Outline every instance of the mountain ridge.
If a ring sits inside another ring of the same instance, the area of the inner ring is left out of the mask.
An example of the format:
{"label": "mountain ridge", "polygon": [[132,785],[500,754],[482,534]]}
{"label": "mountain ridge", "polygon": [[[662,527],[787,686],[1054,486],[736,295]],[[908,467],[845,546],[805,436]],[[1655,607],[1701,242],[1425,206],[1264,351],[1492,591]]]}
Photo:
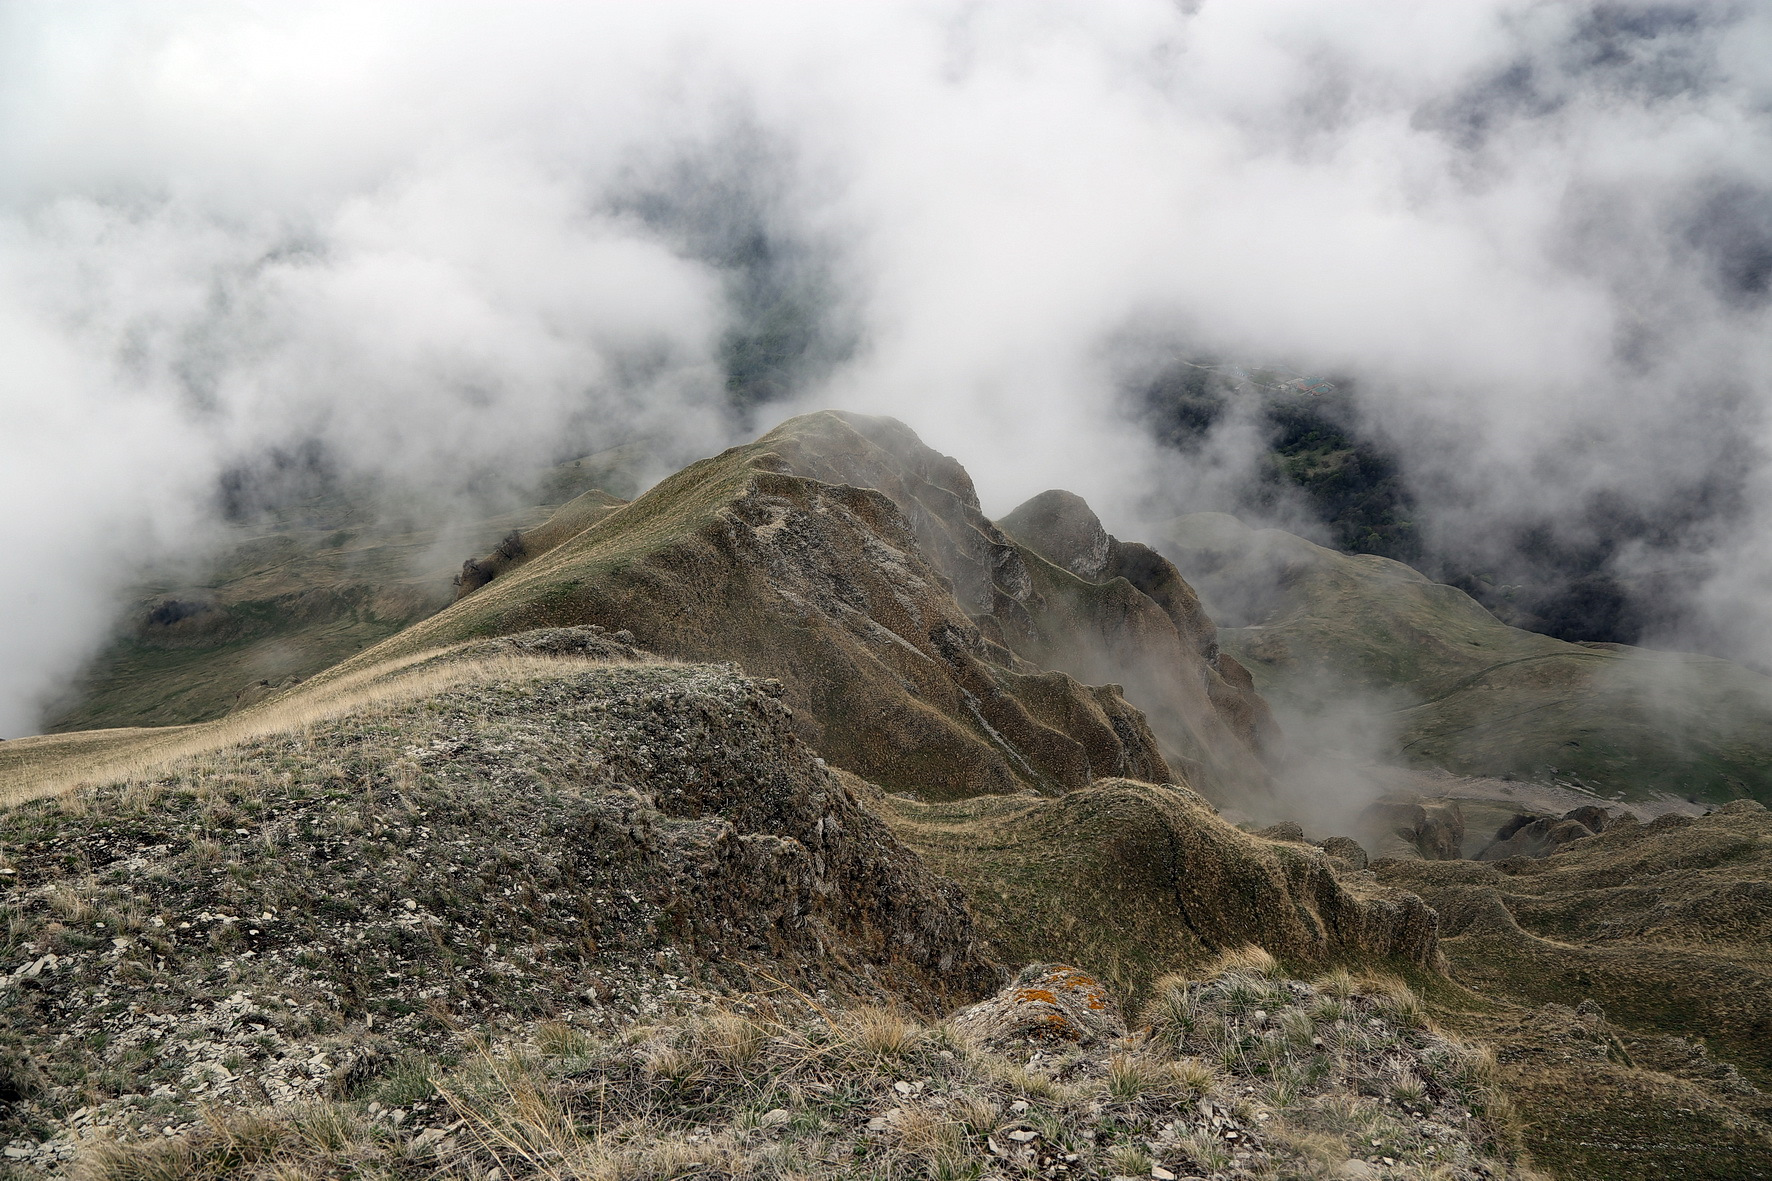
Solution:
{"label": "mountain ridge", "polygon": [[[1474,697],[1471,662],[1525,643],[1449,587],[1280,536],[1252,555],[1234,522],[1149,546],[1112,537],[1082,499],[1054,489],[989,522],[963,469],[897,422],[823,412],[692,465],[629,501],[588,491],[468,566],[455,603],[354,656],[210,721],[0,743],[0,947],[0,1125],[13,1158],[49,1168],[76,1152],[93,1179],[378,1169],[392,1176],[551,1177],[564,1166],[676,1178],[721,1161],[755,1163],[787,1143],[826,1172],[917,1169],[951,1176],[1257,1175],[1531,1177],[1529,1159],[1570,1178],[1734,1177],[1772,1171],[1771,1083],[1752,1021],[1768,976],[1752,941],[1768,915],[1756,804],[1637,825],[1596,807],[1482,862],[1455,860],[1476,807],[1401,800],[1420,838],[1407,850],[1305,833],[1288,815],[1322,735],[1276,723],[1258,686],[1274,672],[1225,586],[1257,585],[1257,606],[1366,670],[1368,688],[1420,686],[1427,707]],[[744,1044],[818,1063],[876,1045],[809,1091],[767,1072],[751,1111],[724,1088],[742,1023]],[[648,1099],[664,1123],[603,1126],[612,1109],[591,1093]],[[1433,1033],[1428,1014],[1501,1056]],[[1515,836],[1548,827],[1521,816],[1494,820]],[[876,1078],[886,1062],[918,1063],[916,1078]],[[1279,814],[1266,830],[1230,817]]]}

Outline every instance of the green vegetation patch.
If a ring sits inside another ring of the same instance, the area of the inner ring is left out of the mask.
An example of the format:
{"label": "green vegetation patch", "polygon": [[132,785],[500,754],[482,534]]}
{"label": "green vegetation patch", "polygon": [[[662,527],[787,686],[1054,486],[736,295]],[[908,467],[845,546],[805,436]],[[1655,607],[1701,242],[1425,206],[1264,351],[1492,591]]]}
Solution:
{"label": "green vegetation patch", "polygon": [[[1386,558],[1340,554],[1279,530],[1255,530],[1224,514],[1198,514],[1173,521],[1161,532],[1160,545],[1200,590],[1215,618],[1243,626],[1220,628],[1219,641],[1250,673],[1283,722],[1320,716],[1324,701],[1341,703],[1347,722],[1386,735],[1392,757],[1465,775],[1522,778],[1640,799],[1664,793],[1718,803],[1746,796],[1772,801],[1772,681],[1721,659],[1603,644],[1570,643],[1505,625],[1467,595]],[[1326,724],[1304,720],[1295,728],[1314,733]]]}

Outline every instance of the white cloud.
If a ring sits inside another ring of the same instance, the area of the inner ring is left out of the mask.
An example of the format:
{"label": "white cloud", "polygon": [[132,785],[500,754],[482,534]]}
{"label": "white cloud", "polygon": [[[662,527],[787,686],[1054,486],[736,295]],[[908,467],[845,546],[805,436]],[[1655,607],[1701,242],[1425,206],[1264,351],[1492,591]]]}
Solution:
{"label": "white cloud", "polygon": [[[0,588],[0,613],[19,624],[1,646],[0,731],[28,725],[32,700],[89,652],[140,548],[98,543],[124,533],[166,548],[199,546],[215,474],[272,444],[318,436],[342,464],[441,492],[462,467],[542,461],[567,423],[677,430],[687,452],[724,442],[716,343],[730,316],[723,279],[680,227],[642,220],[639,195],[738,177],[767,229],[803,245],[858,346],[806,399],[895,413],[974,468],[992,509],[1054,484],[1075,487],[1123,522],[1151,479],[1211,491],[1211,473],[1179,469],[1115,415],[1121,341],[1167,331],[1231,353],[1359,374],[1363,413],[1421,455],[1448,454],[1429,524],[1468,532],[1608,491],[1647,503],[1716,465],[1720,447],[1763,447],[1771,389],[1767,301],[1745,259],[1772,237],[1769,19],[1755,6],[1462,2],[1234,0],[1042,3],[11,6],[0,17],[0,294],[11,342],[0,362],[0,468],[10,488],[0,545],[33,553],[34,587]],[[1756,571],[1772,554],[1772,520],[1755,510],[1699,547],[1716,576],[1694,598],[1711,630],[1769,613]],[[739,199],[715,187],[697,198],[717,218]],[[1253,441],[1246,431],[1219,471],[1238,472]]]}

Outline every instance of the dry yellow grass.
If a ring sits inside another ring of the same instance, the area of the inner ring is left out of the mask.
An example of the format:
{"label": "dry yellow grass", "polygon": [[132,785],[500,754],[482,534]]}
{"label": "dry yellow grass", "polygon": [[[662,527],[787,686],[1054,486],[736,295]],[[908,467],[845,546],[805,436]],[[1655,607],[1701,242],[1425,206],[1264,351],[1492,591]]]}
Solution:
{"label": "dry yellow grass", "polygon": [[1254,977],[1270,979],[1285,979],[1286,973],[1272,954],[1263,948],[1250,944],[1227,950],[1216,957],[1203,973],[1203,977],[1214,977],[1230,973],[1239,973]]}
{"label": "dry yellow grass", "polygon": [[0,743],[0,808],[67,793],[81,786],[129,781],[155,775],[211,752],[265,736],[293,733],[362,708],[423,697],[465,683],[530,675],[560,675],[576,667],[593,667],[610,662],[586,657],[502,655],[476,659],[452,657],[460,646],[397,657],[329,680],[310,682],[231,716],[211,722],[167,728],[95,731],[35,737]]}

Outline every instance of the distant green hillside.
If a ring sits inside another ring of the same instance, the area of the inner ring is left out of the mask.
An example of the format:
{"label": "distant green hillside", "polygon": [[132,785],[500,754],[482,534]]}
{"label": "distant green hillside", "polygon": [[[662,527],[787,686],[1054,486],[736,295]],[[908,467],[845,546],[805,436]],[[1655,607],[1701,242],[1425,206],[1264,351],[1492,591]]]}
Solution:
{"label": "distant green hillside", "polygon": [[1222,623],[1219,642],[1251,671],[1260,692],[1282,710],[1309,706],[1348,687],[1373,694],[1381,726],[1394,727],[1396,751],[1411,762],[1464,774],[1565,781],[1635,797],[1664,792],[1717,801],[1744,796],[1772,800],[1772,681],[1718,658],[1610,645],[1570,643],[1505,625],[1462,591],[1432,582],[1402,563],[1370,555],[1345,555],[1277,530],[1255,530],[1222,513],[1180,517],[1157,531],[1156,542],[1201,592],[1212,615]]}
{"label": "distant green hillside", "polygon": [[568,462],[535,473],[536,505],[439,528],[433,509],[422,524],[364,491],[335,490],[280,507],[234,525],[229,543],[205,567],[151,572],[121,613],[112,640],[47,712],[47,730],[64,731],[131,726],[163,726],[210,720],[337,663],[449,605],[454,595],[453,579],[465,558],[485,551],[514,530],[528,530],[545,522],[556,507],[597,486],[633,496],[635,470],[646,458],[631,446]]}

